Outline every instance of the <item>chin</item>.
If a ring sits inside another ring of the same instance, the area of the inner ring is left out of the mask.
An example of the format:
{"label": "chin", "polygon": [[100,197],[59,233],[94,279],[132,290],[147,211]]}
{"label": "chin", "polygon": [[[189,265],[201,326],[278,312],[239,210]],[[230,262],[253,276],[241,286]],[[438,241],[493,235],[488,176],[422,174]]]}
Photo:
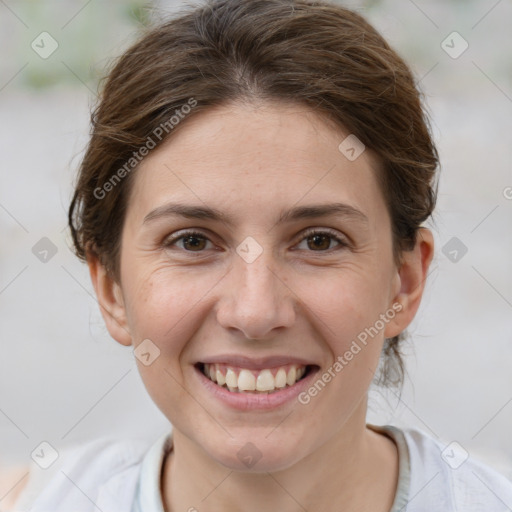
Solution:
{"label": "chin", "polygon": [[[260,440],[254,439],[253,441],[237,442],[236,446],[230,445],[219,451],[219,445],[216,445],[213,451],[209,451],[211,457],[220,464],[233,471],[248,473],[261,473],[274,472],[284,470],[292,466],[301,460],[302,455],[298,453],[296,448],[297,443],[291,443],[287,447],[283,442],[282,438],[276,437],[273,443],[261,436]],[[252,439],[248,435],[246,439]]]}

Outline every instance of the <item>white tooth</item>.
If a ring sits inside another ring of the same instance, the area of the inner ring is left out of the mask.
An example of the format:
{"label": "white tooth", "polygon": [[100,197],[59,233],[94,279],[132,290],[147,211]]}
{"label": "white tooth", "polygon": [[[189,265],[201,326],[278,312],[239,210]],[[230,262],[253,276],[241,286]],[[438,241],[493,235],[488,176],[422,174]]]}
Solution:
{"label": "white tooth", "polygon": [[286,372],[284,368],[280,368],[277,373],[275,377],[275,387],[278,388],[284,388],[286,385],[287,381],[287,377]]}
{"label": "white tooth", "polygon": [[238,384],[238,380],[236,374],[232,369],[228,368],[226,374],[225,380],[228,387],[231,391],[231,388],[237,388]]}
{"label": "white tooth", "polygon": [[291,386],[296,382],[296,366],[294,365],[292,365],[287,375],[287,383],[290,387]]}
{"label": "white tooth", "polygon": [[218,385],[222,386],[226,383],[226,379],[222,372],[218,369],[216,371],[216,380],[218,384]]}
{"label": "white tooth", "polygon": [[300,378],[304,375],[305,371],[305,367],[300,367],[297,371],[296,380],[300,380]]}
{"label": "white tooth", "polygon": [[256,382],[256,390],[261,391],[270,391],[275,389],[275,381],[273,376],[270,370],[266,369],[261,371],[258,375]]}
{"label": "white tooth", "polygon": [[248,370],[244,369],[240,371],[238,378],[238,389],[241,391],[252,391],[256,389],[256,380],[252,372]]}
{"label": "white tooth", "polygon": [[216,374],[215,370],[215,366],[216,365],[212,364],[210,365],[209,366],[209,375],[211,380],[215,381]]}

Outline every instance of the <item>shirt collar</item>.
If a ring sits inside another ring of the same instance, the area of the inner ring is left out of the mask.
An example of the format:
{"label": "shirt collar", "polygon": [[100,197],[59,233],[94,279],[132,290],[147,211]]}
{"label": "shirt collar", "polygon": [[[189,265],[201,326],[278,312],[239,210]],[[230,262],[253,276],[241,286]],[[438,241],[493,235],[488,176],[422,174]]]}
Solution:
{"label": "shirt collar", "polygon": [[152,445],[142,460],[141,469],[137,485],[133,506],[131,512],[145,512],[149,511],[156,512],[165,512],[162,499],[161,484],[161,480],[164,462],[167,455],[172,451],[173,445],[172,432],[163,435]]}

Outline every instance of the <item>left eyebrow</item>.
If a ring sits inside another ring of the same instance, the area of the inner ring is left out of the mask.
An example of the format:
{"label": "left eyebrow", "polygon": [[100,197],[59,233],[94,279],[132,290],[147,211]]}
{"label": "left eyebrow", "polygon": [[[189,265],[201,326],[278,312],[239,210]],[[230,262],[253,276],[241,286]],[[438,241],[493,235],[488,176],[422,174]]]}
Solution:
{"label": "left eyebrow", "polygon": [[364,213],[352,206],[344,203],[333,203],[329,204],[312,205],[293,208],[281,214],[278,221],[278,224],[304,219],[317,218],[317,217],[334,216],[346,217],[363,222],[367,224],[369,223],[368,217]]}
{"label": "left eyebrow", "polygon": [[[328,216],[337,216],[350,218],[368,224],[369,222],[368,217],[361,211],[350,205],[342,203],[331,203],[329,204],[324,204],[295,207],[280,214],[277,224],[281,224],[304,219],[309,219]],[[187,205],[176,203],[168,203],[153,210],[144,217],[143,224],[153,220],[165,217],[179,216],[191,219],[203,219],[219,221],[231,226],[234,224],[232,218],[219,210],[214,208],[197,205]]]}

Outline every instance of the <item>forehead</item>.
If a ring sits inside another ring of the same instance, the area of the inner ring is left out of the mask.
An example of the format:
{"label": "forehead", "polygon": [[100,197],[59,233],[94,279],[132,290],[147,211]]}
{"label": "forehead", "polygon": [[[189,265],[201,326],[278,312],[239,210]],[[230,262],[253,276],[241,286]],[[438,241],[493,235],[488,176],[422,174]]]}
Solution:
{"label": "forehead", "polygon": [[241,104],[237,103],[206,109],[183,121],[183,125],[162,144],[145,158],[135,173],[129,209],[141,216],[157,204],[176,199],[204,203],[223,209],[243,209],[262,216],[262,209],[277,205],[325,201],[325,202],[344,201],[365,210],[369,214],[385,205],[377,183],[378,159],[368,148],[355,159],[348,159],[342,143],[350,135],[349,131],[336,126],[306,106],[295,104],[263,103],[257,104]]}

